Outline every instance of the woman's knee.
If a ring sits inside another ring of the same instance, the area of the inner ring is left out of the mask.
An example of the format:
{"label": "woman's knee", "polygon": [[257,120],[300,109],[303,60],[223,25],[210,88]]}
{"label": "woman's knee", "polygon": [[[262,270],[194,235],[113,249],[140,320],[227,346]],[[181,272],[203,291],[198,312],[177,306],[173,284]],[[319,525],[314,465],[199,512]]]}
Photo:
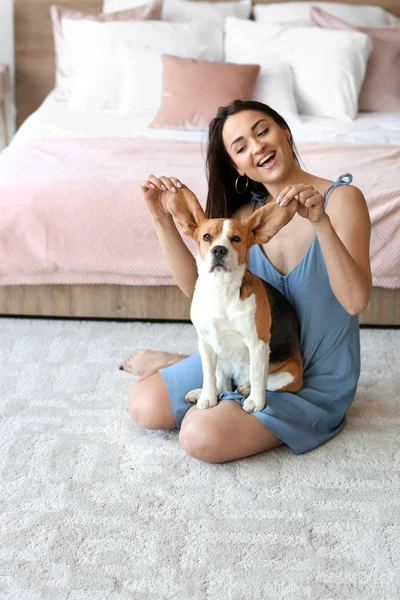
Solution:
{"label": "woman's knee", "polygon": [[173,429],[176,427],[167,392],[163,389],[159,381],[160,375],[156,374],[138,382],[132,388],[128,401],[128,411],[135,423],[141,427],[148,429]]}
{"label": "woman's knee", "polygon": [[222,462],[220,449],[223,442],[223,436],[221,428],[217,422],[211,419],[205,419],[203,413],[199,412],[190,416],[187,421],[183,421],[179,436],[180,443],[184,450],[191,456],[200,460],[211,463],[215,463]]}
{"label": "woman's knee", "polygon": [[142,381],[138,381],[133,387],[130,393],[127,407],[129,413],[136,424],[142,427],[149,428],[148,425],[151,419],[151,400],[149,396],[148,390],[145,384],[146,380]]}

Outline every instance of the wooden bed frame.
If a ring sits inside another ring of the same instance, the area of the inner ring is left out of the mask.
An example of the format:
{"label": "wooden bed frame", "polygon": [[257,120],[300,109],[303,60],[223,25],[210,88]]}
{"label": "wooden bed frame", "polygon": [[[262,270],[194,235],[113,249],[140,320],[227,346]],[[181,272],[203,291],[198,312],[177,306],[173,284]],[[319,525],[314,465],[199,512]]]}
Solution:
{"label": "wooden bed frame", "polygon": [[[20,285],[0,287],[0,315],[18,315],[72,317],[184,320],[189,319],[189,308],[190,302],[176,286],[128,286],[106,285]],[[41,104],[54,85],[54,52],[50,13],[50,6],[58,0],[14,0],[15,57],[16,69],[15,77],[16,87],[17,127]],[[360,323],[367,325],[400,325],[400,289],[393,290],[374,287],[371,297],[370,306],[360,317]],[[103,0],[62,0],[61,5],[87,12],[101,12]],[[351,4],[372,4],[381,6],[400,17],[400,0],[350,0]],[[273,0],[255,0],[255,3],[269,3]]]}

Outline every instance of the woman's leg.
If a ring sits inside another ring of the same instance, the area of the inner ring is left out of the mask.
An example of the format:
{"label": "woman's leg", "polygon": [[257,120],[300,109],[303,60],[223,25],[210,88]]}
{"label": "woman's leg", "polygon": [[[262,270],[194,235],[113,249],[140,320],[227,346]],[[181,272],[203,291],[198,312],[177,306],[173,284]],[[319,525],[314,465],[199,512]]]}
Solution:
{"label": "woman's leg", "polygon": [[168,390],[163,377],[158,372],[138,381],[132,388],[128,402],[128,410],[135,423],[140,426],[147,429],[175,429],[176,425],[175,420],[171,406]]}
{"label": "woman's leg", "polygon": [[156,373],[162,368],[172,365],[187,357],[187,355],[176,353],[171,353],[149,349],[139,349],[131,355],[120,365],[119,369],[140,376],[143,378]]}
{"label": "woman's leg", "polygon": [[141,376],[139,380],[132,388],[128,402],[128,410],[133,419],[138,425],[148,429],[175,429],[176,425],[169,398],[167,387],[163,378],[158,372],[160,368],[166,367],[176,363],[187,356],[145,349],[141,349],[131,355],[120,368],[124,370]]}
{"label": "woman's leg", "polygon": [[[212,463],[225,462],[256,454],[284,444],[254,416],[245,412],[235,400],[221,400],[216,407],[200,411],[196,406],[182,412],[185,393],[195,387],[201,387],[201,373],[196,373],[196,364],[201,362],[197,355],[185,360],[183,371],[178,376],[178,380],[190,377],[187,381],[182,381],[182,406],[178,411],[181,415],[185,414],[182,421],[179,438],[182,446],[189,455],[204,461]],[[177,426],[171,404],[168,388],[163,376],[158,372],[144,377],[135,384],[131,392],[127,408],[133,419],[139,426],[149,429],[173,429]],[[170,367],[175,370],[180,367]]]}
{"label": "woman's leg", "polygon": [[196,406],[189,410],[182,422],[179,438],[182,446],[188,454],[195,458],[212,463],[221,463],[249,456],[263,452],[283,444],[283,442],[270,431],[254,416],[244,411],[238,403],[232,400],[221,400],[218,405],[210,409],[198,410]]}
{"label": "woman's leg", "polygon": [[160,365],[161,373],[148,371],[142,377],[133,387],[128,404],[128,409],[134,421],[139,425],[148,429],[173,429],[180,425],[190,406],[185,400],[186,393],[192,389],[201,386],[202,380],[201,360],[200,355],[196,354],[188,357],[179,355],[179,360],[175,359],[171,366],[169,358],[167,364]]}
{"label": "woman's leg", "polygon": [[[232,400],[221,400],[216,407],[205,410],[200,410],[195,406],[189,409],[182,422],[179,438],[181,445],[190,456],[211,463],[221,463],[249,456],[263,452],[283,444],[283,442],[272,433],[256,418],[243,410],[239,404]],[[128,410],[136,424],[147,429],[175,429],[176,425],[166,385],[163,377],[158,373],[136,383],[132,390],[128,405]]]}

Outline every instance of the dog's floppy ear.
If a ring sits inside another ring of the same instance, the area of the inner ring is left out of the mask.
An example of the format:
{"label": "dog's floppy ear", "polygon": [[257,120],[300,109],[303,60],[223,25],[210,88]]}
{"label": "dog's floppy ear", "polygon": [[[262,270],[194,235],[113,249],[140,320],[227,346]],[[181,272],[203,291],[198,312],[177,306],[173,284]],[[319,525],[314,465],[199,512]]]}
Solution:
{"label": "dog's floppy ear", "polygon": [[192,237],[194,232],[206,218],[205,214],[197,198],[192,191],[185,186],[184,186],[175,193],[169,194],[167,202],[167,208],[173,216],[185,235]]}
{"label": "dog's floppy ear", "polygon": [[282,207],[273,201],[258,209],[247,218],[244,222],[247,226],[250,232],[250,242],[249,246],[266,243],[272,239],[293,217],[297,209],[297,202],[292,202],[286,207]]}

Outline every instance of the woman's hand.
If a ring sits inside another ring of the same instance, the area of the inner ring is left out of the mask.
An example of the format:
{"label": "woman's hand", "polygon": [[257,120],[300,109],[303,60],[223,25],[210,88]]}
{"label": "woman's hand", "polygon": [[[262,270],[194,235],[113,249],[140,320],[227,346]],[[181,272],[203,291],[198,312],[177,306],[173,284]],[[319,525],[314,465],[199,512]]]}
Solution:
{"label": "woman's hand", "polygon": [[183,184],[177,179],[173,177],[162,177],[158,178],[153,175],[149,175],[148,179],[140,183],[143,196],[153,218],[157,220],[170,215],[170,213],[167,208],[167,200],[170,193],[176,193],[178,189],[183,187]]}
{"label": "woman's hand", "polygon": [[287,206],[293,199],[298,201],[297,213],[301,216],[308,219],[311,223],[316,224],[320,222],[326,215],[324,207],[325,199],[312,185],[296,184],[284,188],[278,196],[276,202],[280,204],[280,206]]}

